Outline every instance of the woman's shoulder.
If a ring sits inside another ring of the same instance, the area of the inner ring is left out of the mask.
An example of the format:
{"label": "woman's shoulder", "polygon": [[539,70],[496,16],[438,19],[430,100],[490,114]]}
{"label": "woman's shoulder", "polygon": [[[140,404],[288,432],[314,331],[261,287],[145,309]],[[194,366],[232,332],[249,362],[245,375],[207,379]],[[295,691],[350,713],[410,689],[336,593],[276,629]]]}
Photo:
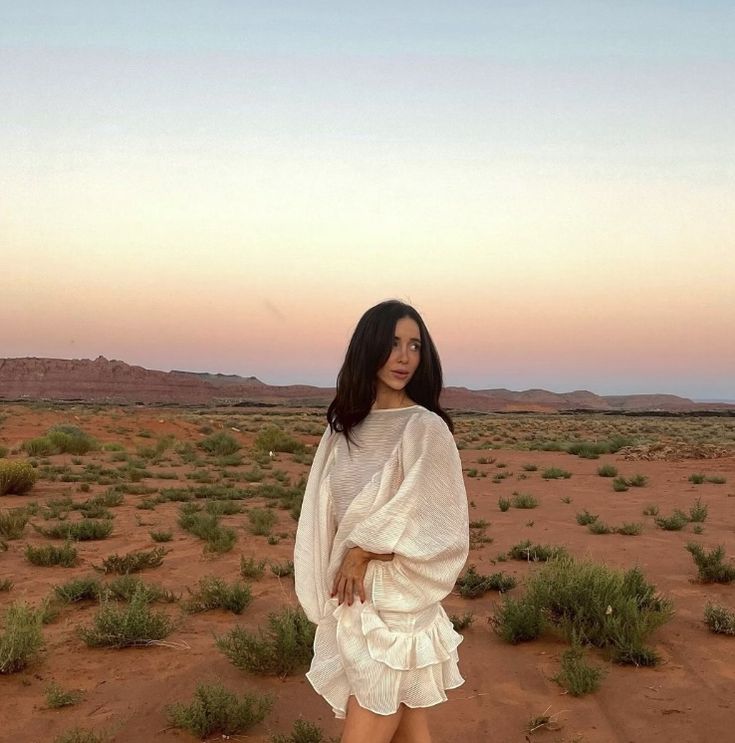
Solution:
{"label": "woman's shoulder", "polygon": [[417,405],[415,413],[411,417],[407,424],[405,431],[409,435],[432,434],[452,438],[452,435],[446,422],[439,414],[422,406]]}

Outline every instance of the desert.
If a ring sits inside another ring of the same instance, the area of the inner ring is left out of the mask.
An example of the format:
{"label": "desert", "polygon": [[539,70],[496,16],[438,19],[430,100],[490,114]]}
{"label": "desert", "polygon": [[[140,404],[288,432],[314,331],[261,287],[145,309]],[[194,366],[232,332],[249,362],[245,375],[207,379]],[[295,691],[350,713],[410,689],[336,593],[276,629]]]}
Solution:
{"label": "desert", "polygon": [[[45,742],[84,732],[110,741],[196,740],[198,736],[171,724],[171,705],[191,704],[198,684],[220,685],[234,694],[268,696],[271,705],[261,721],[238,733],[214,732],[203,739],[264,742],[329,740],[341,730],[326,703],[314,693],[303,674],[307,666],[291,653],[289,667],[257,673],[236,666],[223,649],[238,630],[255,634],[269,626],[269,616],[298,608],[289,571],[303,479],[325,423],[323,407],[197,407],[8,401],[0,409],[0,445],[5,462],[26,462],[37,474],[32,488],[21,494],[5,494],[0,501],[4,528],[10,514],[25,515],[20,533],[2,535],[0,605],[5,616],[12,605],[40,612],[42,645],[20,669],[2,673],[2,741]],[[735,640],[725,632],[713,632],[704,621],[706,605],[735,610],[731,582],[701,582],[689,543],[699,544],[710,555],[721,544],[727,569],[735,549],[735,422],[726,416],[670,417],[585,412],[572,414],[453,412],[472,520],[468,568],[443,606],[461,628],[460,667],[466,682],[430,713],[436,741],[599,743],[677,740],[698,743],[730,738]],[[562,630],[547,627],[533,641],[502,640],[497,621],[505,601],[522,599],[534,575],[546,568],[542,547],[563,548],[572,558],[623,572],[636,567],[671,610],[645,641],[656,662],[615,663],[604,647],[585,647],[586,664],[601,672],[596,690],[575,697],[557,678],[570,642]],[[168,620],[159,640],[110,648],[93,631],[102,608],[115,611],[131,604],[130,594],[100,595],[98,588],[138,580],[160,592],[144,606]],[[205,587],[240,587],[238,612],[208,607],[201,594]],[[43,444],[55,430],[93,442],[86,453],[54,453]],[[33,565],[29,554],[64,545],[77,551],[71,567]],[[505,580],[471,598],[473,577],[499,573]],[[99,592],[70,601],[70,584],[84,579]],[[190,522],[200,518],[216,524],[217,535],[208,541]],[[86,521],[102,524],[96,538],[66,528]],[[149,557],[142,570],[125,566],[128,555]],[[298,719],[315,726],[295,733]],[[73,703],[52,707],[67,692]]]}

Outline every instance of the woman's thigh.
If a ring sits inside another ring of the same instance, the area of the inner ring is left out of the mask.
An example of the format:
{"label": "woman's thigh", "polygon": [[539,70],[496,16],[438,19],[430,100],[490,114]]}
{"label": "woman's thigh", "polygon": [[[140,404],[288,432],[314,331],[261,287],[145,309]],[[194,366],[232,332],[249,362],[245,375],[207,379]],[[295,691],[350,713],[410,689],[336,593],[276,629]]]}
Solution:
{"label": "woman's thigh", "polygon": [[347,705],[345,725],[340,743],[390,743],[400,723],[405,709],[404,705],[399,706],[398,711],[391,715],[379,715],[361,707],[354,696],[350,694]]}
{"label": "woman's thigh", "polygon": [[405,707],[404,712],[399,725],[392,739],[391,743],[431,743],[431,739],[428,722],[428,716],[425,708],[415,708]]}

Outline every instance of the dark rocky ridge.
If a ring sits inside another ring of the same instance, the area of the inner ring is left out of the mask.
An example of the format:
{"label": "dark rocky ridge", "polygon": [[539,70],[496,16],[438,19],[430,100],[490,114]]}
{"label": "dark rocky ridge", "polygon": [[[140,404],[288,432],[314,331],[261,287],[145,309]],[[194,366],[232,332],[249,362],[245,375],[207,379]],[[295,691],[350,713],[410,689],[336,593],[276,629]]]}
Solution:
{"label": "dark rocky ridge", "polygon": [[[95,359],[0,358],[0,400],[74,400],[98,403],[186,404],[191,405],[226,404],[327,405],[333,397],[334,389],[303,385],[271,386],[254,377],[201,372],[151,370],[100,356]],[[725,412],[735,410],[735,406],[722,403],[697,403],[677,395],[659,394],[600,396],[586,390],[558,393],[537,389],[514,391],[503,389],[470,390],[464,387],[446,387],[441,401],[447,408],[487,412],[544,412],[573,411],[628,412],[649,411],[683,413],[705,410]]]}

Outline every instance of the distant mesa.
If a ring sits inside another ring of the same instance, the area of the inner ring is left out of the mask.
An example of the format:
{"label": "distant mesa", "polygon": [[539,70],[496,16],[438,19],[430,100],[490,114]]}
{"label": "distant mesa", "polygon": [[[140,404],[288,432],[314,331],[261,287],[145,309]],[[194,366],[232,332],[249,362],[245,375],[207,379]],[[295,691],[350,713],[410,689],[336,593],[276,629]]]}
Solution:
{"label": "distant mesa", "polygon": [[[327,406],[333,397],[334,388],[305,385],[271,386],[254,376],[178,370],[163,372],[108,359],[101,355],[93,360],[26,357],[22,358],[0,358],[0,400],[47,400],[126,404],[223,405]],[[735,415],[735,405],[721,402],[695,402],[687,398],[669,394],[617,395],[601,396],[587,390],[557,393],[541,389],[514,391],[502,388],[473,390],[454,386],[445,388],[441,403],[449,409],[483,412],[511,412],[548,413],[566,411],[624,412],[631,414],[646,412],[665,414],[709,411]]]}

